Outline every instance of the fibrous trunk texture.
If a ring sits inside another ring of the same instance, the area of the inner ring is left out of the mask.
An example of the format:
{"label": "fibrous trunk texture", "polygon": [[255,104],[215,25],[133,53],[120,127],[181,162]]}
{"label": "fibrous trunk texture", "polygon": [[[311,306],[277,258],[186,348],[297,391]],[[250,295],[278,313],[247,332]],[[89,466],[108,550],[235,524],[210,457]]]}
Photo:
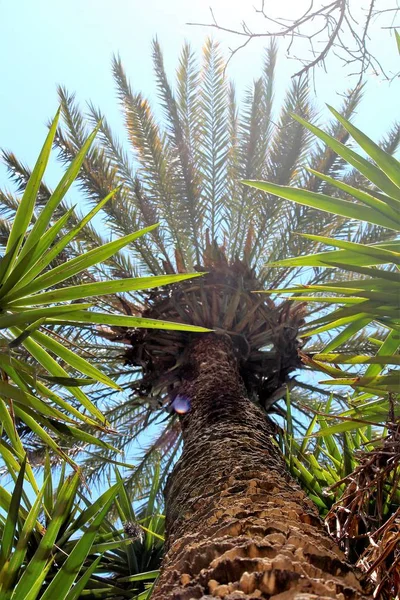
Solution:
{"label": "fibrous trunk texture", "polygon": [[192,407],[182,420],[184,447],[182,455],[170,477],[166,488],[167,548],[159,580],[151,600],[181,600],[223,598],[227,600],[251,599],[292,600],[328,599],[355,600],[368,598],[356,573],[346,562],[341,552],[325,531],[313,504],[286,471],[284,461],[273,442],[271,426],[262,412],[246,396],[229,339],[212,335],[201,337],[188,351],[184,380],[180,392],[189,398]]}

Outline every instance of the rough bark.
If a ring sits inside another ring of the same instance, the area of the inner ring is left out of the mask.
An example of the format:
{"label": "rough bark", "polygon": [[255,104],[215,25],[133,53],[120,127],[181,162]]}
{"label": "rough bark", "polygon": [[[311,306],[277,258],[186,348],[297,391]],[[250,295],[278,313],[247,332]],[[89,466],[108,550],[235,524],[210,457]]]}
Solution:
{"label": "rough bark", "polygon": [[192,408],[182,419],[184,446],[182,456],[169,478],[166,491],[167,549],[158,583],[151,600],[181,600],[223,598],[227,600],[251,599],[296,600],[324,599],[359,600],[368,598],[358,575],[345,560],[342,553],[325,531],[314,505],[287,472],[283,459],[273,441],[271,426],[260,409],[247,399],[229,339],[212,335],[201,337],[188,352],[185,376],[180,392],[190,398]]}

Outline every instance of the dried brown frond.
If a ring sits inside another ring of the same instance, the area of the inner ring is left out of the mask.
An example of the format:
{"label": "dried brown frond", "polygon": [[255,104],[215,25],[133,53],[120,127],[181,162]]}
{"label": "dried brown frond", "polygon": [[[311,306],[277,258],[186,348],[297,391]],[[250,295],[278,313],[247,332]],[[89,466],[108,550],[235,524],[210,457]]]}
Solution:
{"label": "dried brown frond", "polygon": [[[196,271],[209,271],[204,277],[165,288],[156,289],[149,293],[141,316],[149,318],[203,326],[214,330],[220,335],[228,335],[232,339],[237,355],[242,375],[248,390],[249,396],[267,409],[284,394],[285,384],[289,382],[289,373],[302,366],[297,352],[301,344],[297,336],[304,317],[304,304],[286,301],[277,306],[267,295],[253,294],[262,287],[253,270],[246,263],[237,259],[229,264],[222,247],[208,241],[201,265],[196,265]],[[146,329],[129,330],[114,328],[116,339],[130,340],[132,345],[125,353],[127,363],[142,367],[143,377],[131,385],[142,397],[157,399],[159,406],[170,402],[180,384],[185,351],[194,335],[200,334],[177,331]],[[276,394],[277,390],[281,390],[281,394]]]}
{"label": "dried brown frond", "polygon": [[395,421],[393,416],[386,425],[387,435],[378,441],[375,449],[359,454],[359,465],[353,472],[334,485],[332,489],[344,484],[346,488],[340,500],[334,504],[326,518],[326,523],[329,531],[341,544],[348,557],[358,565],[375,586],[374,598],[385,600],[399,600],[400,596],[400,420]]}
{"label": "dried brown frond", "polygon": [[400,600],[400,506],[387,522],[373,534],[369,538],[369,545],[359,560],[358,564],[375,585],[374,597],[384,600]]}

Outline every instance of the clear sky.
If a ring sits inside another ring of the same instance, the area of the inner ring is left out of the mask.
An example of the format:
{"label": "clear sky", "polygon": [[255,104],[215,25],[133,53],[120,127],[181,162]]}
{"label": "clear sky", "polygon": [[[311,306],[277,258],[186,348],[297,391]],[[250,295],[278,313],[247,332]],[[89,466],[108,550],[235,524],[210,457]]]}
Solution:
{"label": "clear sky", "polygon": [[[133,87],[154,98],[155,92],[151,60],[151,40],[156,34],[164,50],[167,69],[172,77],[182,41],[188,38],[199,51],[209,29],[185,25],[189,21],[210,22],[209,5],[213,7],[216,16],[221,23],[237,27],[242,19],[248,20],[256,30],[264,26],[254,11],[257,0],[10,0],[0,0],[0,46],[1,50],[0,73],[0,147],[12,150],[31,166],[46,135],[45,124],[57,109],[56,84],[63,84],[71,91],[75,91],[82,103],[89,99],[102,108],[108,119],[118,130],[121,126],[110,69],[112,53],[120,53]],[[378,138],[398,115],[399,77],[390,85],[371,76],[365,100],[356,121],[372,136]],[[250,45],[235,56],[229,66],[228,73],[242,88],[256,77],[260,69],[263,41]],[[326,100],[338,107],[340,103],[339,94],[349,86],[342,67],[336,60],[328,65],[328,76],[320,70],[317,74],[317,101],[321,108]],[[395,69],[396,52],[394,42],[387,32],[380,30],[373,40],[387,69]],[[296,66],[293,61],[285,57],[286,44],[282,41],[278,83],[278,98]],[[308,0],[274,0],[270,3],[278,12],[279,16],[290,17],[304,5],[309,5]],[[238,43],[234,37],[214,32],[228,55],[228,48]],[[7,183],[4,166],[0,165],[0,187]],[[388,0],[380,0],[380,4],[394,4]]]}

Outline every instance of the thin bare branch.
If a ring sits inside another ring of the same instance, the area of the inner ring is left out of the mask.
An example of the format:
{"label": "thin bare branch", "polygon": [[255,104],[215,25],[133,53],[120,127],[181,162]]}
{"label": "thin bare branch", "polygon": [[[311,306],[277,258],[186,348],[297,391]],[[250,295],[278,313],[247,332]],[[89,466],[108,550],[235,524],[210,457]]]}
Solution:
{"label": "thin bare branch", "polygon": [[[288,38],[287,55],[293,51],[292,57],[301,63],[302,67],[291,76],[299,77],[311,71],[317,66],[325,66],[325,61],[331,53],[348,66],[353,63],[357,64],[356,72],[349,74],[357,76],[360,82],[371,68],[375,74],[383,76],[387,80],[393,79],[384,69],[379,58],[370,49],[371,36],[370,34],[371,26],[376,24],[379,18],[386,15],[390,18],[390,26],[384,22],[379,29],[395,29],[400,10],[397,0],[393,0],[394,7],[376,9],[377,0],[365,0],[360,7],[360,0],[334,0],[316,7],[314,0],[310,0],[309,5],[299,17],[290,19],[275,16],[267,9],[265,0],[261,0],[260,7],[254,7],[255,13],[261,17],[266,24],[265,30],[253,31],[244,20],[238,28],[228,27],[220,23],[210,7],[211,22],[207,23],[192,22],[187,25],[212,28],[245,39],[240,44],[230,49],[230,56],[228,62],[255,39],[266,38]],[[296,41],[300,38],[308,41],[313,60],[307,59],[296,51]],[[365,19],[353,16],[353,11],[357,9],[365,13]],[[322,50],[315,49],[322,46]]]}

